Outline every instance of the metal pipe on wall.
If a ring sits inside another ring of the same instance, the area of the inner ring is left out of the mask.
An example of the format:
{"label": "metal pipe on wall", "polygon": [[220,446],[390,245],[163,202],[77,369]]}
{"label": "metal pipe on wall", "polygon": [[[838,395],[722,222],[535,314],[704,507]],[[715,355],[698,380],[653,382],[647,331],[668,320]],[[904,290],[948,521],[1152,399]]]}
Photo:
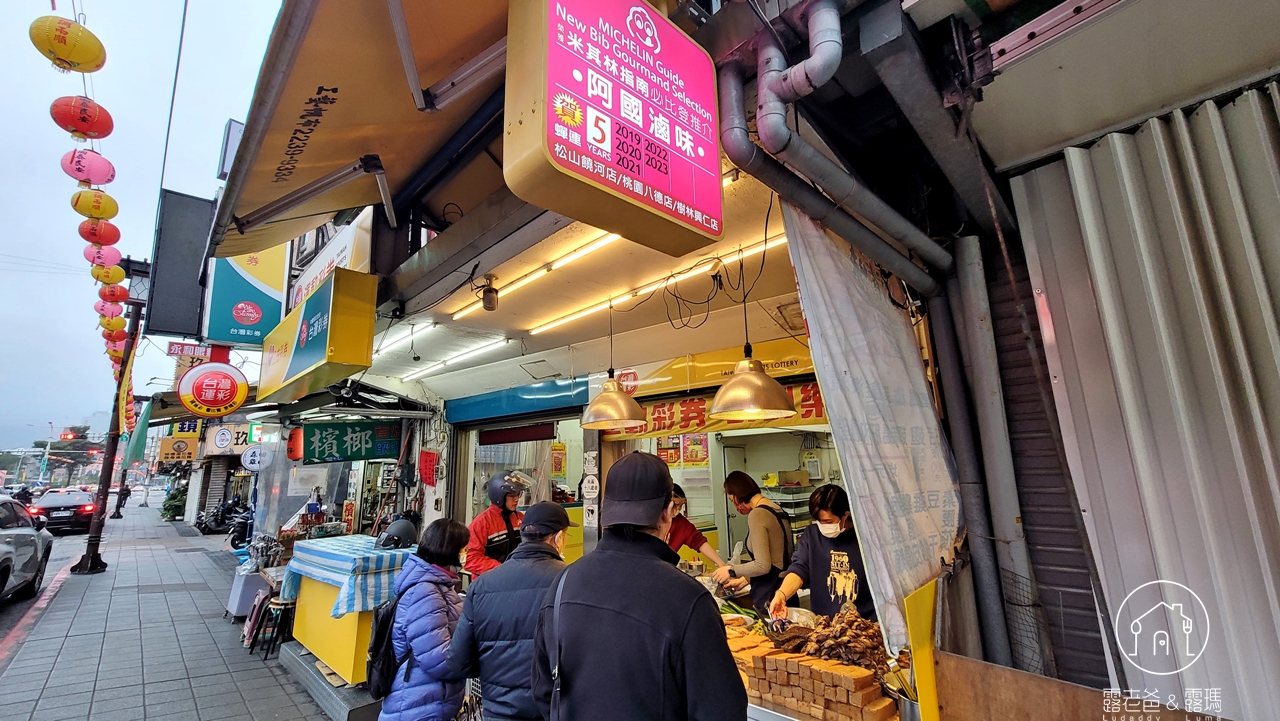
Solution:
{"label": "metal pipe on wall", "polygon": [[726,154],[735,165],[779,194],[781,198],[796,205],[807,215],[820,223],[926,297],[931,297],[941,290],[940,285],[923,269],[904,256],[834,203],[822,193],[766,153],[750,139],[745,112],[743,84],[740,72],[736,67],[726,66],[719,71],[722,146]]}
{"label": "metal pipe on wall", "polygon": [[999,565],[996,558],[983,480],[980,470],[961,367],[962,361],[948,295],[943,292],[929,300],[928,304],[948,422],[951,432],[950,438],[958,476],[962,507],[973,567],[973,580],[982,632],[983,651],[987,661],[1009,667],[1013,664],[1005,615]]}
{"label": "metal pipe on wall", "polygon": [[843,49],[839,12],[831,0],[820,0],[808,9],[810,57],[789,68],[783,51],[771,37],[765,36],[758,51],[757,83],[758,93],[757,126],[760,142],[764,149],[814,182],[843,208],[880,229],[920,256],[930,267],[946,273],[952,269],[955,260],[949,253],[846,170],[791,129],[787,121],[787,104],[808,95],[831,79],[839,65]]}
{"label": "metal pipe on wall", "polygon": [[1014,572],[1027,579],[1033,579],[1023,527],[1002,388],[989,300],[979,240],[976,236],[964,236],[956,241],[957,272],[964,311],[967,336],[966,348],[971,355],[974,403],[979,429],[994,535],[997,540],[997,559],[1002,570]]}

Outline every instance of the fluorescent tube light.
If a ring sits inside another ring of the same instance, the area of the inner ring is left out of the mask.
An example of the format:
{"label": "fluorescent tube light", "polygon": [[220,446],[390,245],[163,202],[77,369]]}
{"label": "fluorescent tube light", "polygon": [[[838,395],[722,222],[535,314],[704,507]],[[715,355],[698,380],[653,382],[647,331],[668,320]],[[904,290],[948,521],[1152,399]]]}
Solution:
{"label": "fluorescent tube light", "polygon": [[405,376],[400,380],[407,382],[426,375],[439,369],[507,345],[511,339],[502,339],[456,355]]}
{"label": "fluorescent tube light", "polygon": [[420,325],[411,325],[408,330],[396,336],[394,340],[384,341],[374,353],[374,359],[386,355],[395,349],[400,347],[411,340],[419,337],[437,326],[433,323]]}
{"label": "fluorescent tube light", "polygon": [[[762,253],[767,249],[773,249],[785,244],[787,239],[784,233],[726,256],[705,258],[692,268],[669,276],[634,290],[616,296],[612,299],[577,311],[537,327],[529,331],[531,335],[536,335],[609,308],[609,307],[653,292],[696,276],[715,272],[725,265]],[[719,262],[706,263],[713,259]]]}
{"label": "fluorescent tube light", "polygon": [[[520,278],[497,289],[500,298],[546,275],[553,270],[561,268],[619,239],[620,235],[609,233],[555,260]],[[452,316],[453,321],[459,320],[482,307],[482,301],[476,301],[461,309]]]}

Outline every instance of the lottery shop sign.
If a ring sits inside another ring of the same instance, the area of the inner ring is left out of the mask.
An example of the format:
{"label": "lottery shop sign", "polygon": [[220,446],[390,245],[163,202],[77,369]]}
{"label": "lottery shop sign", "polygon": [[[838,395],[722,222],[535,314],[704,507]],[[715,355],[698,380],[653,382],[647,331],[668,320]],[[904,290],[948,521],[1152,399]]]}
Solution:
{"label": "lottery shop sign", "polygon": [[631,432],[607,431],[603,435],[609,440],[623,440],[691,434],[715,433],[733,429],[772,428],[792,426],[829,424],[829,420],[826,414],[821,392],[816,382],[784,386],[797,411],[796,415],[787,419],[763,421],[720,421],[709,419],[708,414],[713,396],[700,396],[643,403],[647,424]]}
{"label": "lottery shop sign", "polygon": [[504,169],[508,183],[517,196],[677,256],[723,236],[723,217],[715,67],[705,50],[642,0],[538,0],[511,4]]}
{"label": "lottery shop sign", "polygon": [[178,393],[180,401],[187,410],[202,417],[220,417],[236,411],[246,400],[249,390],[248,380],[237,367],[225,363],[205,363],[192,367],[178,381]]}

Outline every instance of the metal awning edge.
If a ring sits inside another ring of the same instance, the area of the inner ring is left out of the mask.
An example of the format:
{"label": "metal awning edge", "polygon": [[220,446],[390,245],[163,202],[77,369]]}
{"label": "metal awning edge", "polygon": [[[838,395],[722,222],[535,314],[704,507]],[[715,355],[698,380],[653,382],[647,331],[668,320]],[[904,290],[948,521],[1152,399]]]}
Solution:
{"label": "metal awning edge", "polygon": [[222,243],[228,230],[232,225],[232,216],[278,104],[320,0],[285,0],[272,32],[258,77],[241,141],[219,203],[209,238],[209,247],[214,248]]}

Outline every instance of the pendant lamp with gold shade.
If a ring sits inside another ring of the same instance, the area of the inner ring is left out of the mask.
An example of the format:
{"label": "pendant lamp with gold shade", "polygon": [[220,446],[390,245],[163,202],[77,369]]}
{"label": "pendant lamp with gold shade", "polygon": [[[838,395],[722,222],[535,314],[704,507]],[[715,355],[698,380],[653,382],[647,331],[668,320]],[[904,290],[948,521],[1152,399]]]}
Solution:
{"label": "pendant lamp with gold shade", "polygon": [[778,381],[765,373],[762,363],[752,357],[752,351],[747,324],[747,288],[743,285],[744,336],[744,358],[738,362],[733,374],[718,390],[712,401],[708,416],[712,420],[737,421],[751,421],[774,420],[795,416],[797,412],[790,396]]}
{"label": "pendant lamp with gold shade", "polygon": [[608,371],[608,377],[603,384],[602,391],[590,402],[583,415],[580,425],[583,429],[600,430],[630,429],[643,426],[647,423],[646,413],[636,400],[626,393],[619,381],[614,379],[612,301],[609,303],[609,335],[610,365]]}

